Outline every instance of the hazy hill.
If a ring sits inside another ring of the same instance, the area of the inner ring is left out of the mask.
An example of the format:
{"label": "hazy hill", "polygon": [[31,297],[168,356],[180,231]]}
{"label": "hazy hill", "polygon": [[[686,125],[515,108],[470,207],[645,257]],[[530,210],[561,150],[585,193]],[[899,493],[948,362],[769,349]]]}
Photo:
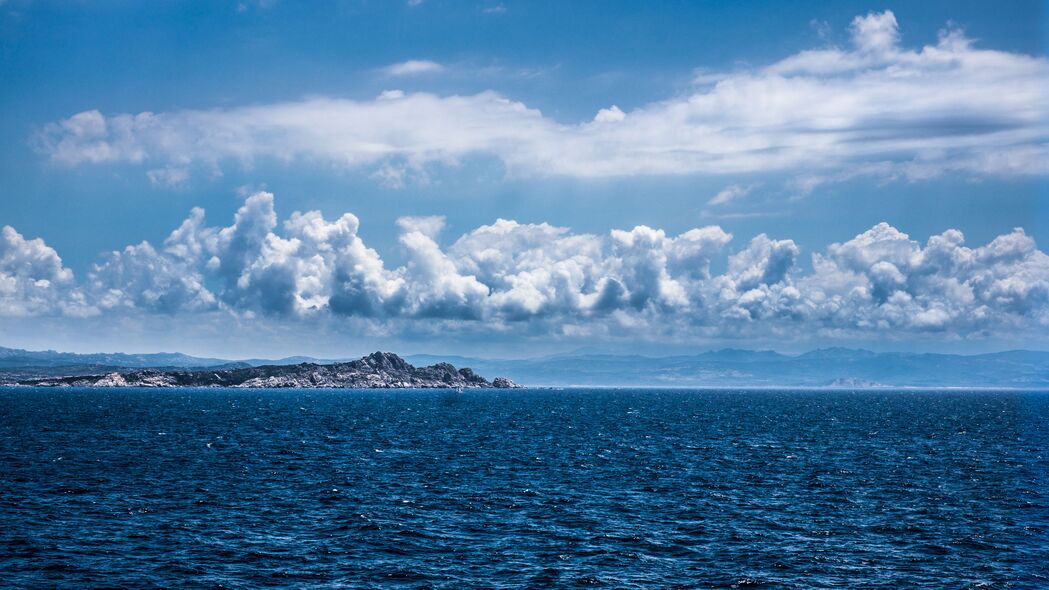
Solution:
{"label": "hazy hill", "polygon": [[[918,353],[878,353],[862,349],[824,348],[797,355],[786,355],[771,351],[728,349],[693,354],[658,357],[606,354],[591,349],[529,359],[489,359],[450,355],[408,355],[405,359],[419,366],[443,362],[470,367],[483,374],[503,375],[528,386],[708,386],[719,387],[808,386],[873,387],[877,386],[1049,388],[1049,352],[1020,350],[974,355]],[[268,365],[331,364],[344,361],[298,356],[275,360],[257,359],[235,360],[195,357],[179,353],[133,354],[115,353],[78,354],[49,351],[28,351],[0,347],[0,373],[27,378],[47,376],[86,375],[151,368],[160,370],[209,369],[224,370]]]}
{"label": "hazy hill", "polygon": [[482,372],[505,375],[522,384],[558,386],[578,385],[675,386],[837,386],[995,387],[1049,388],[1049,352],[1019,350],[977,355],[902,353],[877,353],[865,350],[829,348],[794,356],[774,352],[728,349],[697,354],[660,357],[601,354],[571,354],[524,360],[503,360],[425,355],[408,356],[412,362],[435,362],[453,358]]}

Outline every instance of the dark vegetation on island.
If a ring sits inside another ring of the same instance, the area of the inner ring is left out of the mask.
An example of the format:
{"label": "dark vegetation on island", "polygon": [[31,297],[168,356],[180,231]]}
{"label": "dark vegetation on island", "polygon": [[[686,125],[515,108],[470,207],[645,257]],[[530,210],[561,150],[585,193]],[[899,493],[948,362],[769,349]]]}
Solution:
{"label": "dark vegetation on island", "polygon": [[[0,384],[101,384],[120,380],[163,385],[263,386],[282,387],[475,387],[477,375],[498,375],[532,387],[596,386],[621,387],[801,387],[860,389],[914,387],[1049,389],[1049,352],[1020,350],[968,355],[939,353],[877,352],[859,349],[826,348],[795,355],[766,351],[725,349],[667,356],[617,354],[585,349],[534,358],[505,359],[419,354],[403,357],[382,352],[359,360],[348,358],[326,359],[298,356],[275,359],[230,359],[195,357],[179,353],[128,354],[124,353],[98,353],[84,354],[50,351],[31,351],[0,347]],[[490,386],[501,386],[509,382],[494,378]]]}
{"label": "dark vegetation on island", "polygon": [[304,363],[289,365],[269,365],[226,368],[216,367],[194,370],[161,370],[153,368],[100,374],[33,378],[16,381],[20,385],[87,387],[232,387],[255,388],[465,388],[514,388],[518,386],[510,380],[499,376],[490,382],[469,368],[457,368],[448,363],[437,363],[423,367],[416,367],[395,354],[386,352],[376,352],[358,360],[328,364]]}

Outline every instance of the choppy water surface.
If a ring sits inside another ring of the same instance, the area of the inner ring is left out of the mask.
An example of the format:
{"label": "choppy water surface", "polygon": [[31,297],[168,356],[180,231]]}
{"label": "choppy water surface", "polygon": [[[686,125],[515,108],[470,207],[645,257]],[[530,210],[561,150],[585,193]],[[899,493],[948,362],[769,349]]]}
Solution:
{"label": "choppy water surface", "polygon": [[178,586],[203,587],[697,587],[1047,587],[1049,556],[1049,394],[968,392],[740,392],[644,390],[470,391],[462,394],[415,391],[52,390],[0,389],[0,587]]}

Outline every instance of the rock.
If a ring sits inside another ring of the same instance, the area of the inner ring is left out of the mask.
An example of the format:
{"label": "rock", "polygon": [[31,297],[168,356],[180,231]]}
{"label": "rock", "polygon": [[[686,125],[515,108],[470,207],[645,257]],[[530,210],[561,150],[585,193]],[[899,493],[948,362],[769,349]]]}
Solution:
{"label": "rock", "polygon": [[415,367],[394,353],[376,352],[356,361],[326,365],[307,363],[296,365],[269,365],[221,370],[176,371],[144,370],[96,375],[23,380],[19,384],[40,386],[103,387],[227,387],[250,388],[485,388],[490,387],[511,388],[519,387],[507,378],[497,378],[492,384],[469,368],[458,369],[449,363],[440,363],[426,367]]}
{"label": "rock", "polygon": [[521,386],[517,384],[509,378],[501,377],[496,377],[491,384],[493,388],[520,388]]}
{"label": "rock", "polygon": [[853,378],[839,378],[829,382],[824,386],[834,388],[883,388],[890,387],[892,386],[865,379]]}

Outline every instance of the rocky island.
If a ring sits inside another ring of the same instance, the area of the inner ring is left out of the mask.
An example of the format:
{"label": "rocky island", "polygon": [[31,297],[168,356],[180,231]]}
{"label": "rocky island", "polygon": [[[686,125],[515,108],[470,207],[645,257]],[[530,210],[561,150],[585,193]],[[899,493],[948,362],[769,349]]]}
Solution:
{"label": "rocky island", "polygon": [[458,369],[449,363],[439,363],[424,367],[415,367],[394,353],[376,352],[358,360],[331,364],[302,363],[295,365],[269,365],[219,370],[168,370],[146,369],[94,375],[55,377],[21,380],[18,384],[35,386],[102,387],[222,387],[255,388],[512,388],[520,387],[508,378],[498,377],[490,382],[469,368]]}

